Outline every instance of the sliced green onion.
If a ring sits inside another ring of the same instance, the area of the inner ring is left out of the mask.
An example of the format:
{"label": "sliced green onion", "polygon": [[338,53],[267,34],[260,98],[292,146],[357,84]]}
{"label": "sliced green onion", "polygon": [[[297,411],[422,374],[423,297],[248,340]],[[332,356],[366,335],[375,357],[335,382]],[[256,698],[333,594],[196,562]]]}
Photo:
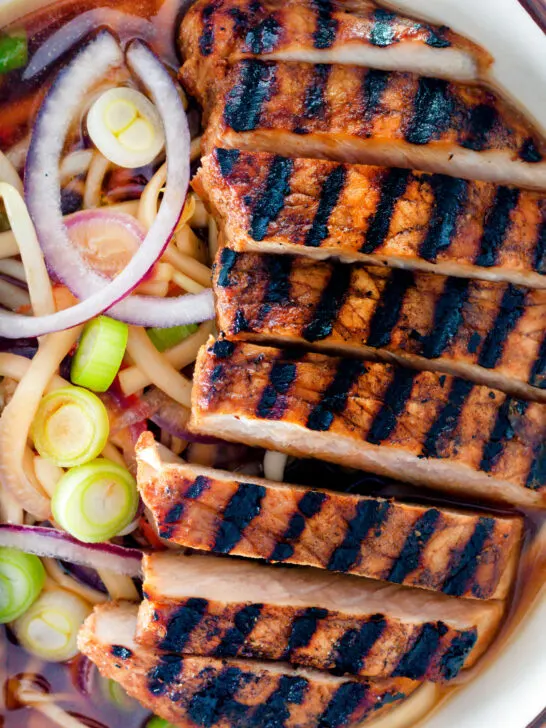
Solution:
{"label": "sliced green onion", "polygon": [[16,69],[24,67],[28,61],[28,46],[27,37],[24,31],[12,34],[4,34],[0,35],[0,74],[4,74]]}
{"label": "sliced green onion", "polygon": [[31,435],[36,449],[42,457],[47,458],[60,467],[72,467],[86,463],[97,457],[105,447],[109,434],[109,422],[107,410],[99,398],[85,389],[70,386],[53,391],[42,399],[31,429]]}
{"label": "sliced green onion", "polygon": [[101,689],[106,699],[124,712],[128,712],[138,707],[139,707],[137,701],[130,697],[119,683],[114,680],[102,678],[101,681]]}
{"label": "sliced green onion", "polygon": [[124,323],[105,316],[100,316],[85,325],[71,368],[71,381],[75,384],[89,389],[96,392],[104,392],[110,387],[118,372],[124,356],[128,337],[128,326]]}
{"label": "sliced green onion", "polygon": [[51,503],[53,516],[62,528],[82,542],[93,543],[107,541],[125,529],[134,518],[137,511],[139,500],[135,479],[126,469],[107,459],[100,458],[92,462],[69,470],[59,481]]}
{"label": "sliced green onion", "polygon": [[77,654],[77,634],[83,622],[91,612],[91,606],[75,594],[63,589],[58,588],[45,591],[13,626],[17,637],[24,648],[33,654],[48,661],[57,662],[68,660]]}
{"label": "sliced green onion", "polygon": [[24,553],[15,549],[5,547],[0,549],[0,624],[10,622],[23,615],[38,597],[43,587],[45,580],[45,570],[39,558],[33,555]]}
{"label": "sliced green onion", "polygon": [[161,718],[157,716],[152,716],[146,724],[145,728],[176,728],[172,724]]}
{"label": "sliced green onion", "polygon": [[190,324],[166,328],[151,328],[147,330],[148,335],[155,347],[161,352],[165,351],[172,348],[197,331],[199,327],[195,324]]}

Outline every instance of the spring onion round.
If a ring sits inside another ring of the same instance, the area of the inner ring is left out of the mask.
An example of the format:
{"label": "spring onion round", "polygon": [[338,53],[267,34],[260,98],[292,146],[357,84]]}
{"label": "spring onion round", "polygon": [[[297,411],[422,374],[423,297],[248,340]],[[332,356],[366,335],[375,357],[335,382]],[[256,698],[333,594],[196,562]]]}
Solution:
{"label": "spring onion round", "polygon": [[115,680],[101,678],[101,691],[106,699],[111,703],[124,712],[128,712],[138,707],[139,707],[137,702],[127,694],[123,687],[117,682]]}
{"label": "spring onion round", "polygon": [[75,384],[89,389],[96,392],[104,392],[110,387],[118,372],[124,356],[128,337],[128,326],[124,323],[105,316],[99,316],[85,326],[71,367],[71,381]]}
{"label": "spring onion round", "polygon": [[34,604],[12,625],[17,637],[23,647],[31,653],[45,660],[53,662],[61,662],[72,658],[78,653],[77,642],[77,634],[83,622],[91,612],[91,606],[75,594],[63,589],[57,588],[50,590],[44,591]]}
{"label": "spring onion round", "polygon": [[165,328],[160,328],[154,327],[147,330],[148,335],[155,347],[161,352],[163,352],[177,345],[184,340],[197,331],[199,327],[194,324]]}
{"label": "spring onion round", "polygon": [[87,127],[91,140],[103,155],[113,163],[126,168],[134,168],[150,164],[154,160],[165,145],[165,138],[159,113],[147,97],[135,89],[126,87],[116,87],[106,91],[95,101],[88,114]]}
{"label": "spring onion round", "polygon": [[90,463],[73,468],[66,473],[59,482],[51,503],[54,518],[68,533],[83,542],[95,543],[109,540],[125,529],[135,517],[138,507],[139,499],[135,480],[127,470],[115,463],[104,458],[100,458]]}
{"label": "spring onion round", "polygon": [[36,449],[41,456],[47,458],[60,467],[72,467],[86,463],[97,457],[106,445],[109,434],[109,422],[107,410],[98,397],[85,389],[70,386],[53,391],[42,399],[31,429],[31,435]]}
{"label": "spring onion round", "polygon": [[0,624],[10,622],[23,615],[38,597],[43,587],[45,579],[45,570],[39,558],[12,548],[0,548]]}
{"label": "spring onion round", "polygon": [[172,724],[161,718],[157,716],[153,716],[146,724],[145,728],[176,728]]}

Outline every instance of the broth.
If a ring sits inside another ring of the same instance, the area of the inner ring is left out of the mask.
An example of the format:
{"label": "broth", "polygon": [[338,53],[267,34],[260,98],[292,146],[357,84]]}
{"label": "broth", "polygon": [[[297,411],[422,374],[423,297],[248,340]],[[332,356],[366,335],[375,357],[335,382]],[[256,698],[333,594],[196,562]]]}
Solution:
{"label": "broth", "polygon": [[[0,665],[0,681],[3,686],[0,725],[4,728],[46,728],[57,724],[34,710],[15,704],[10,697],[10,679],[22,674],[39,675],[42,686],[45,678],[48,691],[61,697],[57,703],[91,728],[141,728],[149,713],[134,701],[128,709],[119,708],[107,700],[99,685],[99,679],[95,669],[93,693],[86,697],[78,687],[78,675],[82,660],[78,657],[66,664],[46,664],[25,653],[4,628],[1,640]],[[525,542],[520,569],[503,629],[496,643],[476,667],[460,675],[453,686],[431,689],[425,698],[417,696],[385,718],[368,724],[379,728],[413,728],[422,715],[450,695],[494,657],[503,640],[515,630],[544,583],[546,566],[544,551],[537,542],[537,533],[546,529],[546,518],[542,514],[528,512],[524,514],[526,518]],[[126,41],[133,37],[126,30],[133,18],[149,19],[156,16],[162,5],[161,0],[77,0],[61,0],[43,10],[38,10],[16,22],[13,27],[24,27],[28,34],[30,58],[62,26],[88,11],[115,10],[120,14],[110,27]],[[68,51],[44,71],[27,80],[23,80],[23,71],[17,71],[0,78],[0,149],[5,153],[21,147],[20,159],[24,157],[24,145],[32,126],[32,121],[47,88],[59,67],[71,55]],[[446,505],[462,505],[476,507],[476,503],[466,503],[420,491],[402,484],[387,484],[380,478],[351,472],[322,463],[299,461],[288,470],[287,481],[316,486],[332,487],[332,481],[350,492],[398,497]],[[155,171],[152,167],[140,169],[135,175],[118,171],[106,179],[106,197],[109,202],[120,202],[138,196]],[[73,131],[69,149],[85,148],[87,142],[81,126]],[[173,58],[163,56],[167,65],[173,67]],[[166,0],[166,4],[179,5]]]}

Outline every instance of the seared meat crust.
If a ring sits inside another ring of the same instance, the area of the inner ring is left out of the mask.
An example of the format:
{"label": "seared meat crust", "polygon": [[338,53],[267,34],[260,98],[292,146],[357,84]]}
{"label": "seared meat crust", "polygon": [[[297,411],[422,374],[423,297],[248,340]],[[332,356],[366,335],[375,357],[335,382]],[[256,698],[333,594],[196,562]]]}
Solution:
{"label": "seared meat crust", "polygon": [[[233,66],[205,109],[208,122],[202,145],[205,153],[217,146],[241,150],[281,153],[289,157],[311,157],[348,162],[400,167],[453,176],[546,190],[546,166],[544,144],[537,132],[512,109],[484,87],[452,83],[438,78],[340,65],[265,62],[249,59]],[[403,174],[399,173],[390,181],[394,191],[404,184]],[[334,178],[331,183],[334,190],[340,182]]]}
{"label": "seared meat crust", "polygon": [[302,456],[317,457],[442,490],[520,505],[546,507],[546,405],[522,401],[486,387],[438,373],[415,371],[386,364],[291,352],[221,339],[203,346],[198,358],[194,380],[191,429],[196,433],[263,446]]}
{"label": "seared meat crust", "polygon": [[523,522],[517,517],[504,517],[446,508],[441,508],[306,488],[247,477],[242,479],[230,473],[184,464],[168,464],[161,461],[150,434],[142,436],[137,447],[139,489],[144,502],[154,516],[160,535],[176,544],[202,550],[322,568],[478,599],[505,598],[517,565]]}
{"label": "seared meat crust", "polygon": [[217,256],[214,275],[218,328],[229,337],[290,347],[298,346],[397,362],[421,369],[430,369],[458,375],[527,398],[546,401],[546,291],[525,289],[508,283],[449,278],[427,273],[329,261],[323,262],[299,256],[263,255],[239,252],[225,246]]}
{"label": "seared meat crust", "polygon": [[285,664],[271,664],[241,660],[224,660],[207,657],[166,655],[138,646],[134,641],[137,606],[110,603],[97,606],[80,631],[79,644],[81,652],[94,662],[103,676],[119,682],[129,695],[137,699],[154,713],[180,728],[240,728],[251,725],[255,728],[268,728],[274,723],[285,728],[338,728],[386,713],[416,689],[420,683],[402,678],[394,678],[382,681],[342,679],[314,671],[298,671]]}
{"label": "seared meat crust", "polygon": [[249,560],[221,559],[208,556],[183,556],[167,552],[146,556],[144,589],[147,599],[140,605],[137,638],[138,643],[149,648],[181,654],[278,660],[336,672],[378,678],[393,676],[440,681],[453,679],[463,667],[470,667],[487,647],[495,633],[503,612],[503,603],[495,601],[462,600],[399,587],[388,586],[352,577],[330,575],[315,569],[293,569],[269,567]]}
{"label": "seared meat crust", "polygon": [[252,0],[197,0],[186,13],[180,28],[179,45],[185,62],[180,74],[187,88],[205,104],[212,85],[217,84],[231,64],[243,59],[261,58],[316,63],[340,63],[371,66],[387,70],[399,69],[460,80],[474,80],[485,72],[491,61],[487,53],[445,27],[434,26],[387,11],[366,0],[351,2],[330,2],[322,6],[312,0],[263,0],[259,4]]}
{"label": "seared meat crust", "polygon": [[438,175],[357,165],[343,165],[319,160],[289,159],[275,155],[217,149],[203,159],[203,166],[193,183],[198,192],[205,198],[223,226],[229,246],[238,251],[297,254],[321,259],[335,257],[347,262],[358,261],[407,269],[416,269],[460,277],[507,281],[535,288],[546,288],[546,197],[540,194],[481,182],[468,182]]}

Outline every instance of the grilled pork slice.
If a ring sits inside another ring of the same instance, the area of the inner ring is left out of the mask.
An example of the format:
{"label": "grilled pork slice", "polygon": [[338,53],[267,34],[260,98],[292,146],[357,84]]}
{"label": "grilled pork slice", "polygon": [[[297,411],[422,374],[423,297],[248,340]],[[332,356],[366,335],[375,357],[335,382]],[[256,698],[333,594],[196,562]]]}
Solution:
{"label": "grilled pork slice", "polygon": [[338,728],[386,713],[414,691],[420,683],[402,678],[392,678],[384,680],[352,680],[310,670],[296,670],[288,665],[244,660],[226,660],[204,657],[165,654],[139,646],[134,640],[138,606],[110,603],[98,606],[79,632],[79,645],[81,652],[94,662],[103,676],[117,681],[126,691],[159,716],[181,728],[225,728],[245,726],[256,728]]}
{"label": "grilled pork slice", "polygon": [[317,354],[303,355],[224,339],[204,346],[199,353],[194,380],[191,428],[196,433],[258,445],[301,456],[315,457],[447,491],[526,506],[546,507],[546,405],[522,401],[492,389],[444,374],[416,371],[387,364],[335,358]]}
{"label": "grilled pork slice", "polygon": [[319,160],[289,159],[275,155],[246,153],[235,150],[218,149],[203,159],[203,166],[192,184],[205,197],[223,225],[229,245],[239,251],[299,254],[320,259],[336,257],[348,262],[355,261],[428,271],[452,276],[507,281],[535,288],[546,288],[546,196],[483,182],[469,182],[444,176],[358,165],[343,165]]}
{"label": "grilled pork slice", "polygon": [[421,369],[427,368],[463,376],[525,398],[546,401],[546,291],[525,289],[512,284],[444,277],[426,273],[332,262],[322,262],[298,256],[261,255],[253,253],[239,253],[225,246],[218,254],[214,275],[219,329],[231,337],[293,346],[297,345],[395,361]]}
{"label": "grilled pork slice", "polygon": [[261,58],[267,60],[300,61],[312,63],[336,63],[370,66],[381,69],[409,71],[456,80],[470,81],[484,75],[491,61],[490,56],[477,46],[446,28],[422,23],[380,8],[365,0],[350,4],[343,2],[318,3],[313,0],[267,0],[258,4],[249,0],[198,0],[187,12],[180,28],[179,43],[185,63],[182,69],[182,79],[192,94],[203,101],[213,86],[223,77],[229,65],[243,59]]}
{"label": "grilled pork slice", "polygon": [[502,601],[481,602],[428,594],[423,591],[383,585],[349,576],[332,575],[313,569],[274,568],[246,560],[220,559],[208,556],[181,556],[170,553],[159,553],[144,558],[144,590],[148,599],[140,607],[137,642],[149,648],[185,654],[195,654],[227,658],[240,657],[287,661],[320,669],[377,678],[394,676],[439,681],[453,679],[463,667],[470,667],[491,642],[503,613]]}
{"label": "grilled pork slice", "polygon": [[[212,99],[212,108],[203,148],[209,152],[215,145],[252,151],[281,152],[290,157],[312,157],[416,169],[472,179],[478,179],[539,189],[546,189],[546,166],[543,143],[533,129],[491,92],[482,87],[461,85],[436,78],[422,77],[413,74],[364,69],[355,66],[264,62],[250,59],[234,65]],[[335,178],[330,183],[334,191],[339,188],[340,179]]]}
{"label": "grilled pork slice", "polygon": [[450,595],[485,599],[506,597],[516,569],[522,533],[522,519],[515,517],[495,516],[442,507],[425,506],[282,484],[247,476],[241,481],[232,473],[184,464],[172,465],[162,462],[152,436],[148,433],[143,435],[137,447],[139,489],[145,503],[154,516],[160,535],[180,545],[202,550],[316,567],[443,592]]}

